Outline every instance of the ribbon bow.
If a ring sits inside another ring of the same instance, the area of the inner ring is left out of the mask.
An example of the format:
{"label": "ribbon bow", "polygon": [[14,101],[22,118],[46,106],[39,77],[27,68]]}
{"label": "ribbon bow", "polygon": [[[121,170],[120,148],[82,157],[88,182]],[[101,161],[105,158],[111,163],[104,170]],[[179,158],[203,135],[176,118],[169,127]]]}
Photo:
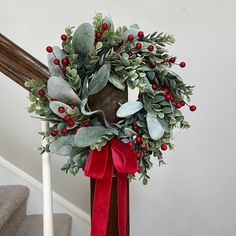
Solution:
{"label": "ribbon bow", "polygon": [[85,175],[96,180],[93,209],[92,212],[91,236],[106,236],[107,227],[108,221],[108,216],[110,204],[110,199],[112,183],[112,178],[114,167],[117,171],[118,179],[117,189],[118,205],[118,222],[119,236],[126,236],[126,223],[127,211],[126,207],[127,185],[127,174],[134,174],[137,170],[137,161],[134,153],[129,146],[116,138],[114,138],[102,147],[101,151],[95,150],[91,150],[88,156],[85,168]]}

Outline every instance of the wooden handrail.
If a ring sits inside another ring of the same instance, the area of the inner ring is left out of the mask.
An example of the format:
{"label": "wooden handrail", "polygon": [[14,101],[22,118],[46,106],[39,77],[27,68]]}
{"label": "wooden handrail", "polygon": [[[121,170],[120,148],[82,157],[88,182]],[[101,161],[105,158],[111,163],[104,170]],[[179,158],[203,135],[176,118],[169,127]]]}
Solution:
{"label": "wooden handrail", "polygon": [[38,80],[43,79],[48,79],[49,73],[47,66],[46,66],[38,60],[25,51],[10,40],[4,36],[5,35],[0,34],[0,71],[10,78],[23,87],[27,89],[24,85],[25,82],[32,79]]}

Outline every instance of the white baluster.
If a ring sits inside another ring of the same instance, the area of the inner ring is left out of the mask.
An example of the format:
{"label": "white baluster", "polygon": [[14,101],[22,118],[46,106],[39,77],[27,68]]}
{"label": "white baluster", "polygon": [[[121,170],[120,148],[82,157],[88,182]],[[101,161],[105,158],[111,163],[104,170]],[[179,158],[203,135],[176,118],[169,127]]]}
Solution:
{"label": "white baluster", "polygon": [[[53,236],[53,205],[52,197],[51,176],[51,166],[50,153],[46,152],[45,151],[42,155],[42,170],[43,190],[43,236]],[[42,131],[45,132],[49,127],[49,122],[45,121],[42,121]],[[48,138],[44,138],[46,139],[42,140],[42,145],[45,147],[49,142]]]}

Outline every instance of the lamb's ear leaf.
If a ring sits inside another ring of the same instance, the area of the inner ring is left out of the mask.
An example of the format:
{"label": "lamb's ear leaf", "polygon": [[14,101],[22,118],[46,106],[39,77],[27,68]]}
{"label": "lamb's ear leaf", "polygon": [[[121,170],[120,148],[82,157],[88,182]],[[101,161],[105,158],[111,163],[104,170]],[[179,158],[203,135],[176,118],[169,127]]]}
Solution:
{"label": "lamb's ear leaf", "polygon": [[88,85],[88,91],[89,95],[92,95],[97,93],[103,89],[106,86],[110,76],[110,71],[111,67],[110,63],[106,63],[101,67],[92,79]]}
{"label": "lamb's ear leaf", "polygon": [[102,110],[88,111],[86,109],[88,99],[86,97],[85,99],[81,101],[81,105],[80,106],[82,114],[87,115],[85,116],[90,116],[94,114],[98,115],[103,120],[106,127],[110,127],[110,125],[108,121],[106,119],[104,112]]}
{"label": "lamb's ear leaf", "polygon": [[79,57],[87,57],[94,46],[95,36],[95,32],[93,26],[89,23],[83,23],[78,27],[74,33],[72,40],[72,45],[76,53],[78,53]]}
{"label": "lamb's ear leaf", "polygon": [[59,107],[63,107],[65,108],[65,112],[66,111],[71,108],[71,107],[64,103],[57,101],[51,101],[49,104],[49,106],[53,113],[62,118],[64,118],[66,114],[66,112],[62,113],[58,112]]}
{"label": "lamb's ear leaf", "polygon": [[57,59],[61,61],[65,56],[65,54],[63,50],[59,47],[58,46],[54,46],[53,49],[53,53],[49,53],[48,56],[48,66],[50,74],[55,76],[59,76],[64,78],[64,75],[62,71],[59,66],[54,64],[54,60]]}
{"label": "lamb's ear leaf", "polygon": [[71,87],[63,78],[56,76],[51,76],[48,81],[47,84],[47,89],[48,95],[52,98],[65,103],[69,104],[73,103],[73,104],[77,105],[80,103],[80,99]]}
{"label": "lamb's ear leaf", "polygon": [[90,127],[84,127],[80,128],[80,129],[76,134],[74,140],[76,146],[79,147],[87,147],[96,143],[98,139],[102,138],[101,137],[107,129],[103,126],[92,126]]}
{"label": "lamb's ear leaf", "polygon": [[148,130],[150,137],[154,140],[158,140],[163,136],[165,131],[163,127],[157,118],[157,116],[153,114],[149,113],[147,113],[146,121],[147,123]]}
{"label": "lamb's ear leaf", "polygon": [[119,76],[113,73],[112,72],[109,78],[109,82],[110,82],[117,88],[123,91],[125,90],[126,86],[125,82],[122,81],[119,77]]}
{"label": "lamb's ear leaf", "polygon": [[130,116],[138,112],[139,111],[143,108],[143,104],[139,101],[130,101],[128,102],[127,102],[121,105],[119,109],[118,109],[116,114],[117,116],[118,117],[122,118]]}
{"label": "lamb's ear leaf", "polygon": [[72,148],[73,148],[74,144],[74,136],[76,135],[67,135],[69,136],[64,136],[60,137],[57,139],[52,143],[51,143],[49,148],[51,153],[54,154],[65,156],[70,156]]}

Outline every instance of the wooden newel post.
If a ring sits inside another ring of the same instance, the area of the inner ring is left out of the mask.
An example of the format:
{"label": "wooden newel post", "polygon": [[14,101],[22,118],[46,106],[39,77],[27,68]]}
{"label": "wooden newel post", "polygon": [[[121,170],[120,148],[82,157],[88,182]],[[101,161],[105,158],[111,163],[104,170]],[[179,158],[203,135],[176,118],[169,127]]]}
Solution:
{"label": "wooden newel post", "polygon": [[[117,121],[116,112],[119,107],[119,103],[125,103],[128,99],[128,91],[123,91],[119,90],[109,83],[103,90],[98,93],[94,95],[89,97],[89,105],[92,110],[96,110],[98,109],[103,110],[106,116],[107,120],[111,123]],[[118,236],[118,219],[117,196],[117,177],[114,175],[112,183],[111,198],[109,213],[109,217],[107,231],[107,236]],[[91,214],[92,216],[93,200],[94,198],[95,180],[91,179]],[[127,196],[127,236],[129,236],[129,188],[128,187]],[[127,188],[129,184],[127,179]]]}

